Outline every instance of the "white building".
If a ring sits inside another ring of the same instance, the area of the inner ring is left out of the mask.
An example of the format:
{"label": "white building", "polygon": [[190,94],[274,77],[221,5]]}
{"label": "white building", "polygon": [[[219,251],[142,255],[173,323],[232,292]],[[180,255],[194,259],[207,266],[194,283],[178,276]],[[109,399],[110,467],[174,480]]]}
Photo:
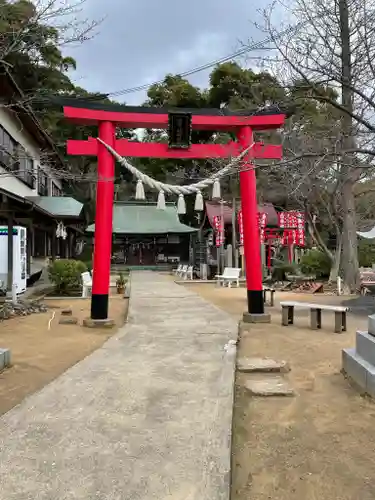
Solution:
{"label": "white building", "polygon": [[[28,274],[32,274],[31,265],[33,258],[43,260],[47,257],[73,257],[77,237],[83,226],[82,203],[70,197],[64,197],[61,177],[55,174],[59,170],[63,171],[64,163],[56,147],[29,106],[15,80],[6,69],[0,67],[0,225],[8,225],[8,234],[12,234],[12,227],[16,225],[27,227]],[[63,224],[67,235],[65,239],[57,238],[56,231],[58,224]],[[8,275],[11,267],[8,257]],[[9,255],[11,243],[8,244],[8,256]]]}

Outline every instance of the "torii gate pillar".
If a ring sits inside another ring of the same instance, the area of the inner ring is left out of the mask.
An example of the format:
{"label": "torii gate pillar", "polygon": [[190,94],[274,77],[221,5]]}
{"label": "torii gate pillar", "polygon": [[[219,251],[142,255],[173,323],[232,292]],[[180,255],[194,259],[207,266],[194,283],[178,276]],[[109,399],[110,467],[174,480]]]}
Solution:
{"label": "torii gate pillar", "polygon": [[247,300],[248,310],[244,313],[243,318],[245,322],[270,322],[270,315],[264,313],[263,287],[262,284],[262,266],[260,237],[258,223],[258,207],[256,189],[256,177],[253,162],[252,164],[253,155],[251,146],[253,143],[253,134],[252,129],[248,126],[244,126],[238,132],[237,137],[242,150],[250,148],[243,158],[240,173],[240,185],[242,216],[245,265],[246,272]]}
{"label": "torii gate pillar", "polygon": [[[95,232],[94,243],[93,276],[93,282],[91,306],[91,320],[107,320],[108,316],[108,303],[110,280],[111,250],[112,248],[112,230],[114,189],[115,159],[105,146],[98,142],[98,174],[96,198]],[[115,123],[105,121],[98,124],[99,138],[112,147],[115,147]]]}

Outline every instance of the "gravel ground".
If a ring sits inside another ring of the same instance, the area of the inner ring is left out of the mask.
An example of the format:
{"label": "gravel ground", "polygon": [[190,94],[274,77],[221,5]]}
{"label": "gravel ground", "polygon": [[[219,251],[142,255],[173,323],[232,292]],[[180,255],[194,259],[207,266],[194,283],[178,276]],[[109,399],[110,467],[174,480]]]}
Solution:
{"label": "gravel ground", "polygon": [[[292,369],[286,376],[298,395],[293,398],[251,398],[242,386],[247,375],[237,374],[235,403],[232,472],[232,500],[356,500],[373,500],[375,496],[375,461],[374,457],[375,441],[375,403],[358,395],[341,373],[341,349],[355,345],[355,329],[366,329],[368,312],[373,311],[372,306],[373,297],[345,298],[332,296],[284,293],[278,294],[276,306],[269,309],[272,315],[272,323],[268,325],[254,325],[240,338],[238,356],[268,357],[289,362]],[[305,311],[296,312],[296,325],[282,328],[278,301],[292,299],[331,304],[343,302],[353,308],[348,318],[348,332],[341,335],[333,333],[333,314],[323,314],[323,330],[313,332],[308,326],[308,317]],[[239,318],[246,307],[246,291],[242,289],[218,289],[211,285],[187,285],[206,299]]]}

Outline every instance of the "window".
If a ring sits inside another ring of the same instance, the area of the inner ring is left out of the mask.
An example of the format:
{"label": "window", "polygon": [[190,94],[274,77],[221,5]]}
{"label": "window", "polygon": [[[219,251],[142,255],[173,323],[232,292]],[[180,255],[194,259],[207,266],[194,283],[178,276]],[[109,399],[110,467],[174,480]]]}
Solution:
{"label": "window", "polygon": [[0,165],[8,170],[13,170],[18,167],[17,164],[17,160],[15,156],[16,154],[17,144],[5,129],[0,125]]}
{"label": "window", "polygon": [[0,125],[0,165],[10,171],[14,172],[14,175],[21,180],[33,190],[35,187],[34,161],[27,153],[23,147],[15,141],[5,129]]}
{"label": "window", "polygon": [[28,186],[33,189],[35,188],[35,182],[34,163],[33,159],[30,157],[22,146],[18,145],[18,152],[17,150],[18,156],[17,169],[15,172],[18,178],[22,180]]}
{"label": "window", "polygon": [[38,194],[41,196],[48,196],[48,178],[44,171],[39,167],[38,168]]}
{"label": "window", "polygon": [[52,180],[52,196],[62,196],[62,191]]}

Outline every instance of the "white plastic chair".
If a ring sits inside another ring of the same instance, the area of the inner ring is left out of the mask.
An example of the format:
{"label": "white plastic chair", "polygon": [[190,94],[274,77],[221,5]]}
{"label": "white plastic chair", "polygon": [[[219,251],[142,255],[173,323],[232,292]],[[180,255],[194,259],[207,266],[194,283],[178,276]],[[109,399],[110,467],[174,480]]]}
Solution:
{"label": "white plastic chair", "polygon": [[191,280],[193,280],[193,266],[188,266],[184,274],[183,275],[183,279],[186,280],[189,278]]}
{"label": "white plastic chair", "polygon": [[229,268],[229,267],[224,269],[224,271],[222,275],[216,275],[217,283],[218,286],[227,284],[230,289],[232,283],[235,283],[238,288],[239,286],[239,279],[241,271],[241,268]]}
{"label": "white plastic chair", "polygon": [[188,266],[186,265],[182,265],[182,266],[178,274],[177,275],[181,277],[183,277],[186,272],[187,272]]}
{"label": "white plastic chair", "polygon": [[175,269],[174,273],[177,277],[181,272],[183,266],[181,265],[183,264],[179,264],[177,268],[178,269]]}
{"label": "white plastic chair", "polygon": [[92,278],[89,272],[87,271],[82,273],[81,272],[82,284],[82,298],[86,298],[89,297],[89,296],[92,291]]}

